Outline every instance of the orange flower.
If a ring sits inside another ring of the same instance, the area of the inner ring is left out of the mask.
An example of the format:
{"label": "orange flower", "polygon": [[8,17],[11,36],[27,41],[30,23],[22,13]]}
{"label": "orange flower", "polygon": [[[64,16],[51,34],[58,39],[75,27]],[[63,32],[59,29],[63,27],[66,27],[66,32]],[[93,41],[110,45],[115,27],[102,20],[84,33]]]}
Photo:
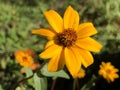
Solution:
{"label": "orange flower", "polygon": [[56,11],[52,10],[45,12],[44,13],[45,16],[51,27],[52,28],[43,28],[39,30],[33,30],[32,33],[35,34],[39,34],[44,36],[48,38],[49,41],[48,42],[45,47],[45,49],[40,55],[40,57],[46,59],[50,59],[50,61],[48,65],[48,71],[53,72],[63,68],[65,64],[73,77],[78,73],[81,67],[81,65],[85,65],[83,66],[87,67],[93,63],[93,58],[91,53],[89,52],[91,51],[95,52],[99,52],[102,47],[102,45],[90,37],[98,32],[96,30],[92,23],[88,22],[88,23],[79,24],[79,15],[76,10],[74,10],[70,5],[65,11],[63,19],[62,18]]}
{"label": "orange flower", "polygon": [[100,73],[98,74],[104,77],[102,78],[105,78],[109,83],[111,81],[112,82],[117,78],[119,78],[119,75],[117,73],[119,70],[112,65],[111,62],[106,62],[108,63],[102,62],[101,66],[100,64],[100,69],[98,73]]}
{"label": "orange flower", "polygon": [[[14,53],[15,57],[15,58],[20,64],[22,66],[28,67],[32,65],[33,64],[32,51],[28,50],[24,51],[20,50],[18,51],[17,51]],[[29,52],[28,53],[28,51],[29,51]]]}

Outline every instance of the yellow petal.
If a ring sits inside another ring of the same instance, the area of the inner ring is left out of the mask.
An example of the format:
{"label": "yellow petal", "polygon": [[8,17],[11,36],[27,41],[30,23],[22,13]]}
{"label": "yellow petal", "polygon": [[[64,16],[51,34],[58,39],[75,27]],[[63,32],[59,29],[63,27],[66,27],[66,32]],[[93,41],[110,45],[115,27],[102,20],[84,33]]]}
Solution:
{"label": "yellow petal", "polygon": [[53,31],[49,29],[45,28],[37,30],[32,30],[32,33],[35,34],[39,34],[43,36],[45,36],[49,39],[53,39],[53,37],[54,37],[56,33]]}
{"label": "yellow petal", "polygon": [[79,22],[79,15],[70,5],[66,10],[64,14],[64,19],[63,17],[64,23],[64,28],[66,29],[71,28],[75,29],[78,28]]}
{"label": "yellow petal", "polygon": [[78,47],[77,49],[79,53],[83,58],[84,59],[80,59],[83,61],[81,61],[84,66],[87,67],[93,63],[93,58],[92,54],[88,51],[82,49]]}
{"label": "yellow petal", "polygon": [[113,76],[115,77],[113,78],[119,78],[119,75],[115,73]]}
{"label": "yellow petal", "polygon": [[79,15],[77,11],[75,11],[75,18],[73,24],[73,28],[74,30],[78,30],[79,22],[80,18],[79,20]]}
{"label": "yellow petal", "polygon": [[55,44],[54,41],[55,40],[50,40],[50,42],[49,40],[45,46],[45,50],[46,49],[50,46],[54,44]]}
{"label": "yellow petal", "polygon": [[62,32],[63,28],[63,21],[61,17],[58,13],[53,10],[49,10],[51,11],[44,12],[44,14],[46,18],[51,26],[57,33]]}
{"label": "yellow petal", "polygon": [[76,74],[77,73],[79,72],[81,65],[81,63],[79,59],[78,61],[78,57],[76,57],[75,53],[69,48],[65,48],[65,52],[64,50],[65,54],[65,59],[66,65],[71,75],[74,77]]}
{"label": "yellow petal", "polygon": [[45,49],[40,55],[40,57],[45,59],[52,58],[54,56],[55,56],[61,51],[62,47],[58,45],[54,44],[52,45],[48,48]]}
{"label": "yellow petal", "polygon": [[75,78],[83,78],[85,75],[85,70],[81,68],[78,73],[77,73]]}
{"label": "yellow petal", "polygon": [[[58,70],[62,69],[64,67],[65,63],[64,51],[62,49],[61,54],[59,60]],[[50,41],[46,44],[45,49],[49,48],[51,45],[55,44],[54,41],[55,40],[52,40]]]}
{"label": "yellow petal", "polygon": [[63,69],[64,65],[65,65],[64,56],[63,50],[61,50],[58,54],[51,59],[48,64],[48,71],[50,72],[54,72],[58,70]]}
{"label": "yellow petal", "polygon": [[114,71],[114,73],[119,72],[119,69],[115,68],[114,69],[113,73]]}
{"label": "yellow petal", "polygon": [[89,37],[87,38],[79,39],[76,41],[76,45],[79,46],[79,47],[89,51],[98,52],[101,50],[102,46],[102,45],[93,39]]}
{"label": "yellow petal", "polygon": [[82,23],[84,24],[80,24],[78,27],[78,38],[82,38],[90,36],[96,34],[97,32],[95,28],[92,23]]}
{"label": "yellow petal", "polygon": [[111,75],[107,76],[110,77],[108,79],[112,82],[116,79]]}
{"label": "yellow petal", "polygon": [[58,54],[51,59],[50,60],[48,64],[48,71],[50,72],[54,72],[58,70],[59,62],[61,52],[61,50]]}
{"label": "yellow petal", "polygon": [[65,64],[65,57],[64,50],[62,50],[61,53],[59,63],[58,70],[63,69],[63,68]]}

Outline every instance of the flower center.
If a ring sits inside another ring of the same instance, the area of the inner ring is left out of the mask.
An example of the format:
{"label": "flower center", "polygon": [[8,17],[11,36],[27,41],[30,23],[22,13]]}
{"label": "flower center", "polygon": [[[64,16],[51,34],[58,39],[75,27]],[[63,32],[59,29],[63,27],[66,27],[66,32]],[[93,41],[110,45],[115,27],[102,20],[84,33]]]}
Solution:
{"label": "flower center", "polygon": [[23,56],[25,57],[22,57],[23,61],[27,61],[27,57]]}
{"label": "flower center", "polygon": [[108,69],[105,71],[109,74],[112,72],[110,71],[112,70]]}
{"label": "flower center", "polygon": [[77,39],[77,36],[76,31],[75,31],[72,29],[68,29],[63,32],[58,34],[57,36],[57,40],[58,44],[63,46],[66,47],[72,46]]}

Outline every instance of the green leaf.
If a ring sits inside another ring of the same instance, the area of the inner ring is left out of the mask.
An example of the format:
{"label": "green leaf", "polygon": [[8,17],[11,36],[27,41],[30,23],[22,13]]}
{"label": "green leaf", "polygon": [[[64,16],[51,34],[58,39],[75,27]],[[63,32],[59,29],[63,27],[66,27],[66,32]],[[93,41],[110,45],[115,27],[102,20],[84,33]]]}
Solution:
{"label": "green leaf", "polygon": [[18,87],[14,90],[22,90],[20,89],[22,88]]}
{"label": "green leaf", "polygon": [[35,90],[43,90],[41,88],[41,84],[40,79],[35,73],[34,75],[34,84]]}
{"label": "green leaf", "polygon": [[33,73],[31,69],[27,67],[23,68],[25,69],[26,76],[28,77],[32,75],[33,75]]}
{"label": "green leaf", "polygon": [[0,90],[3,90],[1,83],[0,85]]}
{"label": "green leaf", "polygon": [[34,82],[32,77],[31,76],[33,75],[33,73],[31,69],[27,67],[24,68],[26,75],[26,77],[31,77],[30,79],[27,80],[30,85],[33,86]]}
{"label": "green leaf", "polygon": [[44,65],[44,66],[41,70],[41,74],[48,77],[55,77],[53,78],[59,77],[69,79],[70,78],[68,74],[63,70],[60,70],[56,72],[48,72],[48,64]]}
{"label": "green leaf", "polygon": [[47,90],[47,78],[40,78],[41,86],[41,90]]}
{"label": "green leaf", "polygon": [[[6,40],[5,32],[4,31],[0,31],[0,44],[1,44],[5,44]],[[2,45],[0,45],[0,46],[1,46]]]}
{"label": "green leaf", "polygon": [[36,73],[34,75],[34,84],[35,90],[47,90],[47,78],[42,78],[38,77]]}
{"label": "green leaf", "polygon": [[17,38],[16,30],[12,28],[13,29],[11,29],[8,31],[9,37],[15,41],[19,40],[18,36]]}
{"label": "green leaf", "polygon": [[4,57],[1,61],[1,66],[4,70],[5,69],[7,65],[6,60],[4,60]]}
{"label": "green leaf", "polygon": [[18,87],[14,90],[27,90],[23,87]]}

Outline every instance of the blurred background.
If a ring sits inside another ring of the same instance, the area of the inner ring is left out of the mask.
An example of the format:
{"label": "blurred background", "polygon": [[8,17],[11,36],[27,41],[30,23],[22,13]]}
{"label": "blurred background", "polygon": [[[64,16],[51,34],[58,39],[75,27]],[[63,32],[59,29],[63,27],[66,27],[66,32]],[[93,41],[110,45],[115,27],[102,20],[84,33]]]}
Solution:
{"label": "blurred background", "polygon": [[[43,50],[46,39],[40,36],[36,35],[32,35],[31,32],[34,29],[38,29],[43,27],[47,27],[49,26],[44,16],[43,17],[43,12],[52,9],[56,10],[61,16],[63,16],[65,9],[70,5],[75,9],[77,10],[80,16],[80,23],[87,22],[92,22],[97,29],[98,30],[98,34],[93,36],[93,38],[100,42],[103,46],[101,52],[97,54],[93,53],[95,60],[94,64],[89,67],[88,73],[86,73],[86,78],[80,79],[79,81],[81,86],[87,82],[92,76],[93,74],[97,75],[98,74],[99,64],[100,66],[102,60],[106,62],[110,61],[116,68],[120,69],[120,0],[0,0],[0,90],[9,90],[9,89],[13,83],[17,82],[18,80],[24,76],[20,72],[21,66],[15,61],[14,56],[14,52],[18,50],[23,50],[28,48],[32,49],[38,54]],[[120,79],[116,79],[114,83],[108,83],[103,79],[100,80],[98,80],[94,87],[89,90],[120,90]],[[68,80],[61,78],[59,78],[56,83],[56,85],[55,90],[72,90],[71,86],[73,83],[73,79]],[[34,90],[28,83],[25,90]],[[48,90],[50,90],[49,88],[51,84],[51,79],[49,78]]]}

